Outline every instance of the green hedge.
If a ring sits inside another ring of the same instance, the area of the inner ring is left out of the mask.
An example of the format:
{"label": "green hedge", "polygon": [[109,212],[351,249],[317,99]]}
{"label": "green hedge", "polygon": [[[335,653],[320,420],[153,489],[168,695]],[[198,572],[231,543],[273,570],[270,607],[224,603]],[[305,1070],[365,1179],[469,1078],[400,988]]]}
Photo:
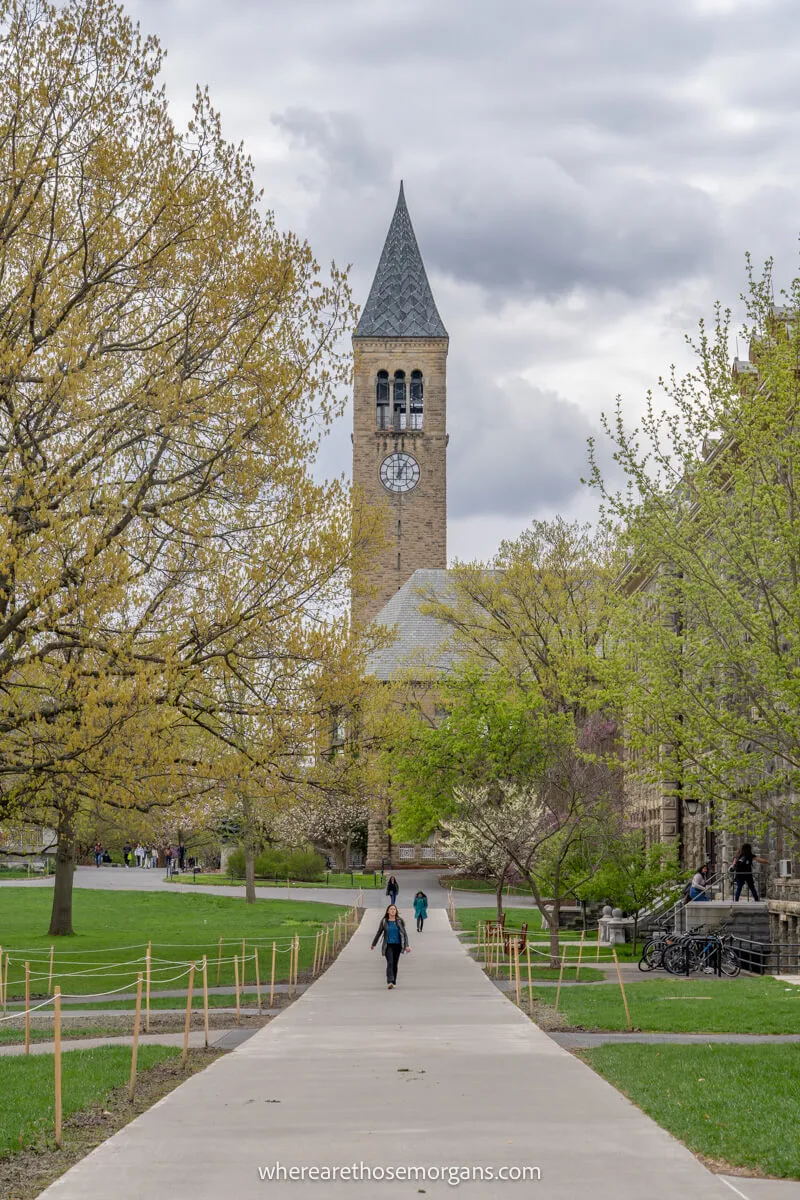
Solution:
{"label": "green hedge", "polygon": [[[307,882],[314,882],[324,879],[326,867],[325,861],[321,855],[312,850],[290,850],[278,848],[264,851],[255,858],[255,876],[262,878],[276,878],[280,880],[290,879]],[[240,879],[245,878],[245,858],[243,848],[238,848],[228,858],[228,871],[233,878]]]}

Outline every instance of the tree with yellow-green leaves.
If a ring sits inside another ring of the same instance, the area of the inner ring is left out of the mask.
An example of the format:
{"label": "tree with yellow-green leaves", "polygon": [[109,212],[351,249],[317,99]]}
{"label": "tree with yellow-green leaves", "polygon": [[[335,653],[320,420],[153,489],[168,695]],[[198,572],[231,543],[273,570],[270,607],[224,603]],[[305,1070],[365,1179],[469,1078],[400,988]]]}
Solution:
{"label": "tree with yellow-green leaves", "polygon": [[628,651],[627,734],[636,771],[672,796],[706,804],[706,824],[738,836],[762,836],[777,829],[786,846],[800,836],[800,423],[800,279],[795,279],[776,304],[770,262],[760,278],[749,268],[749,285],[744,296],[746,317],[738,336],[749,349],[749,359],[738,359],[730,313],[717,306],[714,318],[690,341],[696,366],[682,379],[673,372],[663,381],[664,405],[651,396],[642,421],[628,422],[622,402],[606,427],[629,488],[616,494],[595,463],[593,482],[602,490],[609,516],[620,525],[630,559],[619,586],[618,638]]}
{"label": "tree with yellow-green leaves", "polygon": [[590,880],[612,851],[624,819],[619,736],[620,699],[611,624],[614,611],[613,582],[618,570],[613,544],[579,525],[558,520],[534,523],[517,541],[503,544],[493,562],[457,566],[449,575],[451,595],[443,599],[432,596],[424,607],[450,631],[457,665],[432,683],[440,713],[432,712],[430,702],[415,703],[415,687],[406,687],[402,705],[385,730],[383,758],[386,785],[394,797],[392,830],[400,837],[420,841],[441,825],[502,878],[512,868],[528,885],[550,929],[552,963],[559,961],[559,908]]}
{"label": "tree with yellow-green leaves", "polygon": [[81,805],[98,801],[144,808],[202,789],[210,739],[224,742],[231,712],[223,680],[258,678],[249,702],[270,733],[254,758],[266,763],[295,732],[280,729],[282,679],[314,672],[331,647],[325,631],[368,539],[367,525],[352,527],[349,497],[341,483],[318,484],[310,474],[319,439],[337,411],[337,389],[349,376],[349,362],[336,351],[336,337],[353,319],[346,279],[333,267],[324,281],[307,245],[279,231],[261,205],[248,156],[226,142],[207,94],[198,92],[187,130],[174,127],[159,80],[161,52],[111,0],[70,0],[59,6],[32,0],[0,1],[0,812],[48,821],[59,833],[52,933],[69,933],[76,819]]}

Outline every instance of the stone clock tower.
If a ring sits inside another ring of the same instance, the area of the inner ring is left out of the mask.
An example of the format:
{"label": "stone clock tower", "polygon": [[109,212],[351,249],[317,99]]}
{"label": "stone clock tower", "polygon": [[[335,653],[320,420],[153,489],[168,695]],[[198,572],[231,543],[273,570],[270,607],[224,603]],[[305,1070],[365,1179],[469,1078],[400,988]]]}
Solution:
{"label": "stone clock tower", "polygon": [[449,340],[434,300],[407,209],[402,186],[369,296],[353,338],[354,378],[353,479],[369,504],[386,513],[387,546],[375,555],[362,593],[353,596],[353,616],[359,622],[371,621],[418,568],[446,568],[446,362]]}

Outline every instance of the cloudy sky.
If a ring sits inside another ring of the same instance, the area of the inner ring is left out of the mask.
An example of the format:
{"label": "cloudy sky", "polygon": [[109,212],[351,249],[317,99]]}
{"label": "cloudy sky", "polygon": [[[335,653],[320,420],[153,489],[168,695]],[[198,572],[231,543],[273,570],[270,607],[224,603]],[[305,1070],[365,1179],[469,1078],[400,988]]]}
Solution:
{"label": "cloudy sky", "polygon": [[[166,84],[178,120],[187,114],[196,82],[208,84],[230,140],[245,141],[277,223],[308,238],[319,260],[351,264],[355,296],[364,304],[402,180],[438,306],[449,333],[449,551],[454,558],[489,557],[502,537],[514,536],[536,515],[592,516],[596,500],[579,482],[586,469],[585,443],[620,392],[633,417],[670,363],[688,364],[683,337],[718,298],[735,305],[744,281],[744,255],[774,256],[779,284],[796,273],[800,207],[800,12],[794,0],[496,0],[209,0],[131,0],[127,8],[167,47]],[[322,463],[329,472],[350,471],[349,411],[325,446]]]}

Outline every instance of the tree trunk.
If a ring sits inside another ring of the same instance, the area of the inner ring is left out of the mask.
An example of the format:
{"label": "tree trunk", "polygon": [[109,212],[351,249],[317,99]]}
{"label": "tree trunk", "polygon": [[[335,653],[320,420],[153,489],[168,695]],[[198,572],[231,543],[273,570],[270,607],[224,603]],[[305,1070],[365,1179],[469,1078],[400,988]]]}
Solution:
{"label": "tree trunk", "polygon": [[554,898],[552,907],[550,911],[549,922],[550,964],[552,968],[560,968],[560,948],[559,927],[560,905],[560,898],[557,893]]}
{"label": "tree trunk", "polygon": [[496,898],[497,920],[501,921],[503,914],[503,886],[504,888],[508,868],[506,868],[499,877],[496,890]]}
{"label": "tree trunk", "polygon": [[55,860],[55,874],[53,900],[49,932],[50,936],[73,935],[72,922],[73,878],[75,863],[75,842],[71,827],[67,824],[59,828]]}
{"label": "tree trunk", "polygon": [[253,843],[247,839],[244,845],[245,875],[245,898],[247,904],[252,904],[256,902],[255,874],[255,849]]}

